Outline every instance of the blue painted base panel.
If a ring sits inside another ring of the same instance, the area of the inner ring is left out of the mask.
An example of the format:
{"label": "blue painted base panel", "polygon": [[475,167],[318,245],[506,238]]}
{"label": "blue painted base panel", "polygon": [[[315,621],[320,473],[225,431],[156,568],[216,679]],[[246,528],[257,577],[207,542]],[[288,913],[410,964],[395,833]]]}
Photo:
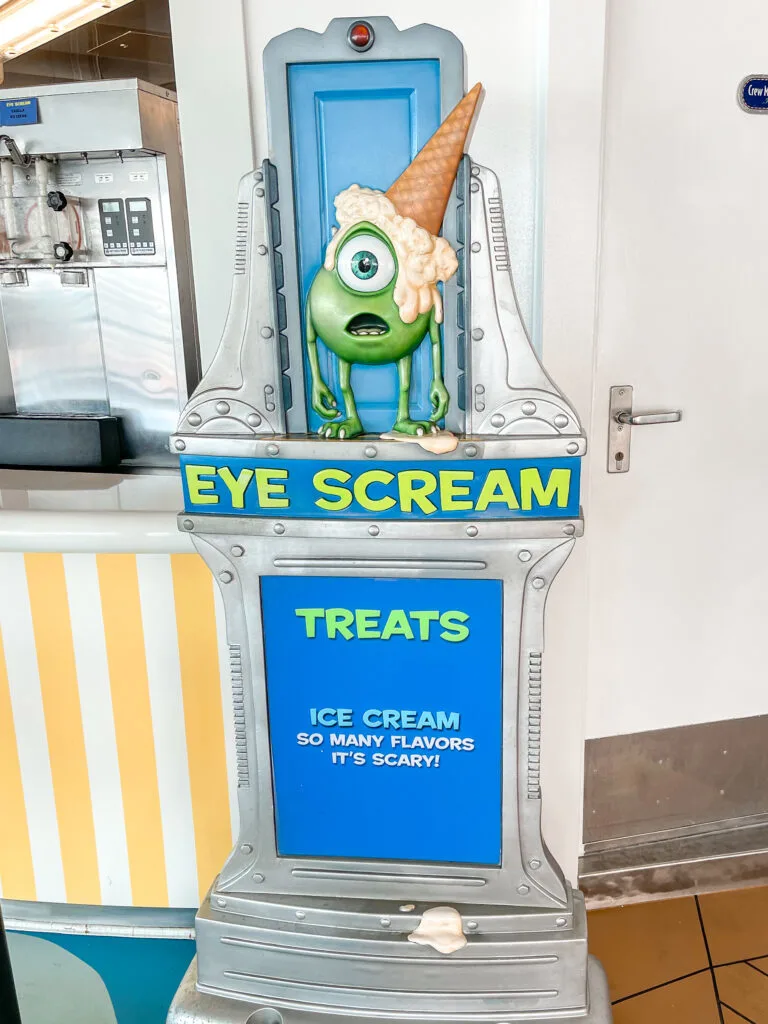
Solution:
{"label": "blue painted base panel", "polygon": [[43,933],[9,932],[8,939],[15,984],[18,992],[23,1024],[164,1024],[168,1010],[181,980],[195,953],[194,940],[141,938]]}

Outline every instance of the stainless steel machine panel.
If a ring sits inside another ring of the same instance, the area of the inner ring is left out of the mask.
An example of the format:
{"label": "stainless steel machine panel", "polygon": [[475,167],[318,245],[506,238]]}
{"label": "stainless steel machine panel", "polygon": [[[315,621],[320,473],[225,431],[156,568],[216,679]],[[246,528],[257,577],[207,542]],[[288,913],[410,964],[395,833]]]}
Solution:
{"label": "stainless steel machine panel", "polygon": [[168,341],[174,337],[173,312],[171,308],[167,276],[163,266],[130,267],[120,270],[110,267],[93,270],[98,302],[104,370],[108,384],[110,411],[122,420],[124,436],[124,461],[142,465],[167,464],[169,458],[167,438],[164,434],[168,422],[178,416],[178,402],[181,387],[174,348]]}
{"label": "stainless steel machine panel", "polygon": [[[59,272],[49,269],[32,269],[24,272],[24,284],[2,286],[0,294],[5,332],[13,380],[16,409],[19,413],[84,413],[105,414],[110,411],[102,356],[93,271],[85,270]],[[79,283],[69,284],[66,278],[75,276]],[[30,317],[30,309],[34,309],[34,318]]]}
{"label": "stainless steel machine panel", "polygon": [[[167,438],[200,375],[175,97],[172,93],[132,80],[2,91],[1,99],[33,94],[39,99],[39,124],[14,126],[14,136],[0,139],[0,414],[105,414],[119,419],[123,463],[141,467],[171,464]],[[42,445],[38,465],[45,465],[46,453]]]}

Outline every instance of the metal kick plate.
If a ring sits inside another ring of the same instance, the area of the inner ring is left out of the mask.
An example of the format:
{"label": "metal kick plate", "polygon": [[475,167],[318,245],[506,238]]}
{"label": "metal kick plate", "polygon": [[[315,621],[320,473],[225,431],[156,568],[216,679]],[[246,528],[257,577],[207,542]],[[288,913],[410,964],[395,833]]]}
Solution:
{"label": "metal kick plate", "polygon": [[623,413],[631,414],[633,402],[633,387],[627,385],[611,386],[610,393],[607,470],[609,473],[623,473],[628,471],[630,466],[630,450],[631,426],[619,423],[619,415]]}

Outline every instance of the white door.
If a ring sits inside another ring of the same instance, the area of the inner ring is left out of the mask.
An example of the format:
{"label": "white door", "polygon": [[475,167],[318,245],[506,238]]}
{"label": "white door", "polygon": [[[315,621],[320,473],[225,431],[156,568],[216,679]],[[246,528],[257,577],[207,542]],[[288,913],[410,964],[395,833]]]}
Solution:
{"label": "white door", "polygon": [[[736,102],[737,87],[746,74],[768,73],[768,6],[760,0],[743,0],[737,6],[709,0],[650,3],[645,0],[616,0],[608,5],[604,94],[603,174],[589,485],[585,499],[588,533],[589,619],[587,736],[603,736],[768,713],[768,550],[764,540],[768,490],[768,116],[747,115]],[[606,443],[610,386],[633,385],[635,411],[682,409],[681,423],[632,427],[630,472],[606,473]]]}

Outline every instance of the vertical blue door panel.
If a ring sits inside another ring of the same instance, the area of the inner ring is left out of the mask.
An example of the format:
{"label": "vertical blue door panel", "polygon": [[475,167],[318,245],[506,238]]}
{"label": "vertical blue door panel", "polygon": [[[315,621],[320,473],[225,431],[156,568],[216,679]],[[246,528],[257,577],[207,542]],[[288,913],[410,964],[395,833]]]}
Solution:
{"label": "vertical blue door panel", "polygon": [[[290,65],[288,77],[302,324],[307,293],[322,260],[335,222],[334,197],[353,183],[386,191],[437,129],[441,121],[439,67],[438,60],[395,61],[303,64]],[[397,374],[395,365],[373,367],[357,365],[352,370],[352,382],[361,419],[367,431],[382,432],[393,426],[397,403]],[[431,361],[428,339],[414,354],[410,413],[417,418],[427,418],[431,411],[428,396]],[[318,345],[322,373],[342,406],[336,358],[322,344]],[[316,430],[323,422],[311,408],[306,397],[310,429]],[[310,381],[309,366],[305,365],[305,380]]]}

